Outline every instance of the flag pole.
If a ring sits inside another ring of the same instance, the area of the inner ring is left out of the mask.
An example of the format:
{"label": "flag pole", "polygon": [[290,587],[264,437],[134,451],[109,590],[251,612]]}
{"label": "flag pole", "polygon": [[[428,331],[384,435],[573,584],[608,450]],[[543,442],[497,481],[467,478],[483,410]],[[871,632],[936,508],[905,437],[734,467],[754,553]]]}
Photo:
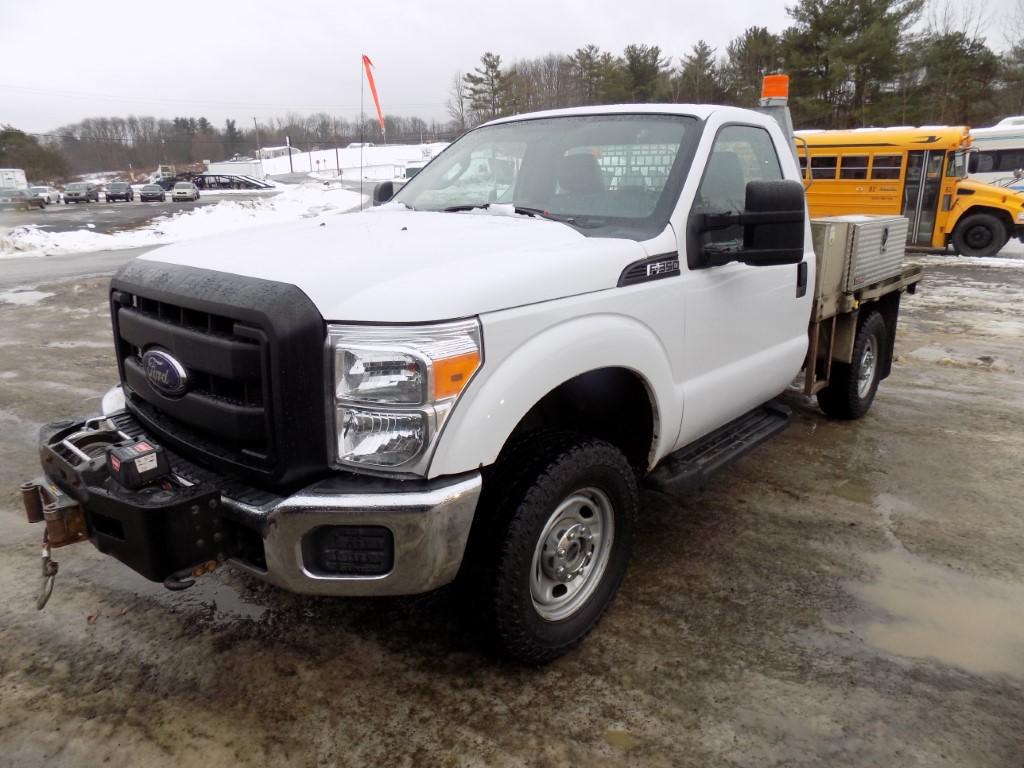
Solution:
{"label": "flag pole", "polygon": [[363,179],[364,175],[363,166],[364,136],[364,125],[365,121],[363,115],[364,84],[363,82],[364,78],[362,58],[360,61],[360,153],[360,212],[363,208]]}

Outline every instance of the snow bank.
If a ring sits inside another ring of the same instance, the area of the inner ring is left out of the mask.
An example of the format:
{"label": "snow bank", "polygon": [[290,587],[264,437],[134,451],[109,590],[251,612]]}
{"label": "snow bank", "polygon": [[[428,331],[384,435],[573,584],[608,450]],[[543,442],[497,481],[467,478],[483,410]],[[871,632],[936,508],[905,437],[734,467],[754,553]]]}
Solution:
{"label": "snow bank", "polygon": [[0,259],[14,257],[59,255],[160,245],[269,224],[288,222],[325,213],[342,213],[358,208],[360,201],[359,193],[321,184],[305,184],[284,187],[283,193],[271,197],[240,201],[228,200],[168,216],[159,217],[143,228],[107,234],[86,230],[63,232],[50,232],[35,225],[17,227],[6,232],[0,231]]}

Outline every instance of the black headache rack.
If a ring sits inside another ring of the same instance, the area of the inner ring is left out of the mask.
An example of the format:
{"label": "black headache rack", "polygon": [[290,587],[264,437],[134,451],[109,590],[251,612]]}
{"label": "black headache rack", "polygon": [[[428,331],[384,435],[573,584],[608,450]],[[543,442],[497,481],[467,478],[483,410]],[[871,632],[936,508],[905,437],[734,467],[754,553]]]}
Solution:
{"label": "black headache rack", "polygon": [[[234,475],[256,486],[278,490],[296,486],[327,471],[324,372],[325,322],[309,298],[294,285],[208,270],[137,259],[124,267],[111,281],[110,303],[117,358],[127,408],[149,435],[166,447],[218,472]],[[146,352],[172,357],[183,384],[176,392],[157,385],[148,373]]]}
{"label": "black headache rack", "polygon": [[[213,569],[228,559],[237,559],[258,570],[266,570],[261,533],[236,510],[238,500],[253,506],[273,504],[277,497],[217,476],[168,451],[172,474],[137,491],[124,488],[111,477],[107,463],[107,448],[126,440],[146,439],[141,427],[130,415],[123,413],[111,417],[79,422],[59,422],[42,427],[39,446],[45,481],[23,486],[28,510],[32,493],[42,499],[48,538],[53,546],[62,546],[87,536],[100,551],[112,556],[147,578],[172,588],[189,586],[191,577]],[[226,503],[221,493],[229,493],[235,502]]]}

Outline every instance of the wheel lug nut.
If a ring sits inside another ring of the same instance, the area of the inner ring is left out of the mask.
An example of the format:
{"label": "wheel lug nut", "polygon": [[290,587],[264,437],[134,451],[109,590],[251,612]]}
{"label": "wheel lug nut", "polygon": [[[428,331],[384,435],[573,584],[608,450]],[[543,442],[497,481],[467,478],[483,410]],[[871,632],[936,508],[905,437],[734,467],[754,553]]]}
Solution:
{"label": "wheel lug nut", "polygon": [[566,550],[563,548],[559,548],[557,551],[557,555],[560,557],[564,557],[566,554]]}
{"label": "wheel lug nut", "polygon": [[561,566],[560,566],[556,569],[556,573],[560,574],[564,574],[565,570],[565,568]]}

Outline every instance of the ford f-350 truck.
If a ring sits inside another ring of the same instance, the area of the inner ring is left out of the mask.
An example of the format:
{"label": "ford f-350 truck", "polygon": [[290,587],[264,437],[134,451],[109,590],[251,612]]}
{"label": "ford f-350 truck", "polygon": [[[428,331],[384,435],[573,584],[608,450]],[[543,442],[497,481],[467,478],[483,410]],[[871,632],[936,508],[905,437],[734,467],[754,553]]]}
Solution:
{"label": "ford f-350 truck", "polygon": [[[423,169],[391,201],[357,214],[323,217],[163,247],[128,263],[111,281],[109,297],[120,385],[105,398],[102,417],[44,427],[40,442],[44,477],[22,486],[29,520],[45,521],[43,603],[57,571],[49,548],[86,539],[149,579],[180,589],[225,562],[293,592],[324,595],[402,595],[434,590],[458,579],[489,642],[507,657],[533,664],[553,659],[581,641],[608,608],[626,570],[643,483],[669,489],[698,488],[711,472],[785,427],[789,411],[773,401],[803,372],[803,386],[832,418],[857,418],[867,410],[891,366],[900,295],[915,288],[920,271],[901,267],[874,272],[852,265],[841,221],[813,233],[791,139],[773,118],[755,111],[708,105],[632,105],[568,109],[499,119],[467,133]],[[891,220],[866,247],[876,262],[906,237]]]}

